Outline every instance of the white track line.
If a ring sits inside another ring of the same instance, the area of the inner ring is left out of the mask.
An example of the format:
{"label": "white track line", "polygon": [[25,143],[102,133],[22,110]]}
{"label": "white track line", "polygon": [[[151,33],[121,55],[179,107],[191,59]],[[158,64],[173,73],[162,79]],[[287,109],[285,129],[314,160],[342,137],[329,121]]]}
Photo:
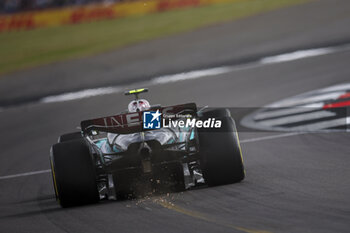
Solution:
{"label": "white track line", "polygon": [[287,124],[300,122],[310,120],[320,119],[323,118],[335,116],[336,114],[332,112],[326,111],[317,111],[317,112],[302,114],[285,117],[275,119],[260,121],[259,124],[266,126],[271,126],[282,125]]}
{"label": "white track line", "polygon": [[262,64],[271,64],[285,62],[297,60],[306,58],[311,57],[324,55],[332,53],[339,51],[335,48],[328,47],[330,48],[322,48],[306,50],[297,51],[290,53],[274,56],[263,58],[261,61]]}
{"label": "white track line", "polygon": [[254,118],[254,120],[262,120],[270,118],[278,117],[295,114],[299,113],[303,113],[313,111],[318,110],[322,108],[324,104],[323,102],[319,103],[311,104],[292,108],[285,108],[269,109],[270,110],[266,112],[258,113]]}
{"label": "white track line", "polygon": [[[292,136],[302,134],[304,133],[296,132],[292,132],[294,133],[278,134],[280,135],[267,136],[256,138],[241,140],[240,142],[241,144],[259,141],[269,140],[274,139]],[[49,169],[47,170],[43,170],[30,172],[15,174],[14,175],[0,176],[0,180],[3,180],[15,178],[29,176],[46,173],[50,173],[52,171]]]}
{"label": "white track line", "polygon": [[298,130],[314,132],[320,130],[332,128],[334,127],[345,126],[350,124],[350,117],[346,117],[337,119],[332,120],[313,123],[301,126],[294,127],[289,130],[296,131],[300,131]]}
{"label": "white track line", "polygon": [[267,140],[276,139],[280,138],[293,136],[297,135],[306,134],[303,132],[293,132],[289,133],[275,135],[267,136],[257,138],[253,138],[249,139],[241,140],[240,141],[241,144],[255,142],[259,141],[263,141]]}
{"label": "white track line", "polygon": [[316,95],[309,97],[306,98],[302,97],[298,97],[280,101],[276,104],[272,104],[271,107],[276,107],[278,103],[278,107],[291,107],[299,105],[308,104],[319,102],[326,100],[335,99],[339,98],[339,97],[347,92],[343,91],[338,91],[336,92],[326,93],[324,94]]}
{"label": "white track line", "polygon": [[37,174],[48,173],[52,171],[49,169],[47,170],[43,170],[30,172],[22,173],[11,175],[4,176],[0,176],[0,180],[2,180],[14,178],[26,176],[37,175]]}
{"label": "white track line", "polygon": [[254,68],[283,62],[287,62],[318,56],[335,53],[341,51],[350,50],[350,44],[345,46],[340,46],[303,50],[297,51],[290,53],[282,54],[275,56],[267,57],[263,58],[258,61],[245,64],[212,68],[208,69],[197,70],[175,74],[156,77],[148,81],[138,83],[130,84],[127,86],[115,86],[102,88],[88,89],[75,92],[64,93],[59,95],[49,96],[42,98],[38,103],[48,103],[68,101],[96,96],[111,94],[120,92],[130,86],[146,86],[166,84],[176,82],[196,79],[228,73],[235,71]]}
{"label": "white track line", "polygon": [[108,87],[104,88],[88,89],[82,91],[66,93],[58,95],[45,97],[40,100],[41,103],[46,103],[61,102],[79,99],[87,98],[95,96],[110,94],[115,93],[122,91],[122,88],[118,87]]}
{"label": "white track line", "polygon": [[188,72],[172,75],[164,75],[166,76],[157,77],[151,80],[154,84],[161,84],[175,82],[186,80],[202,78],[203,77],[212,76],[227,73],[233,70],[229,67],[218,67],[220,68],[216,68],[201,70]]}
{"label": "white track line", "polygon": [[321,93],[326,92],[331,92],[343,90],[350,89],[350,83],[346,83],[348,84],[342,84],[329,87],[321,89],[320,89],[317,91]]}

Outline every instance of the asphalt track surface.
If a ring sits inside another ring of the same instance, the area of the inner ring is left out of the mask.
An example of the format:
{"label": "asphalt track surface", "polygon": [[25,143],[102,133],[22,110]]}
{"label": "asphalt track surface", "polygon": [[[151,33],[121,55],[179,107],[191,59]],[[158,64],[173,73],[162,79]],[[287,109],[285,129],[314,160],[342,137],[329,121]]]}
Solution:
{"label": "asphalt track surface", "polygon": [[348,31],[350,6],[347,0],[320,0],[309,3],[227,23],[214,25],[188,33],[138,44],[97,56],[65,62],[59,62],[30,70],[26,70],[0,77],[0,106],[9,105],[36,99],[44,96],[100,86],[118,85],[148,79],[156,76],[215,66],[236,64],[254,60],[261,57],[302,49],[328,46],[345,43],[350,43],[350,29]]}
{"label": "asphalt track surface", "polygon": [[[349,232],[350,224],[350,174],[349,145],[350,135],[346,133],[285,134],[253,131],[242,131],[240,135],[247,176],[242,183],[210,188],[203,188],[160,196],[148,197],[127,201],[105,201],[95,205],[65,209],[61,209],[55,201],[50,173],[4,179],[0,179],[0,232],[146,232],[246,232],[250,233],[265,232]],[[146,96],[151,102],[168,105],[194,101],[201,105],[207,105],[219,107],[259,107],[296,94],[349,81],[350,73],[349,65],[350,51],[341,51],[336,53],[293,61],[256,67],[213,76],[161,85],[150,86],[151,93]],[[58,103],[26,105],[5,110],[0,113],[0,146],[1,150],[0,165],[0,177],[8,175],[49,169],[48,155],[50,146],[56,142],[58,135],[71,131],[84,119],[113,114],[124,109],[129,99],[119,93],[85,99]],[[300,6],[297,11],[289,10],[290,14],[296,13],[295,27],[299,25],[298,18],[303,17],[302,13],[325,12],[325,15],[316,15],[322,22],[311,33],[317,38],[317,32],[324,30],[323,17],[333,19],[332,24],[337,26],[327,29],[334,32],[323,40],[344,40],[344,34],[349,32],[346,22],[350,21],[350,4],[346,1],[317,1],[304,6],[309,12]],[[286,9],[242,20],[242,24],[252,25],[251,35],[261,36],[263,29],[256,31],[253,25],[261,23],[261,17],[276,22],[286,13]],[[217,41],[226,36],[225,34],[214,34],[208,49],[213,48]],[[296,37],[304,37],[291,27],[290,34]],[[231,46],[227,45],[227,53],[230,53]],[[273,41],[269,41],[268,46],[273,47]],[[232,47],[239,47],[233,40]],[[280,31],[287,30],[281,25]],[[276,42],[280,37],[276,36]]]}

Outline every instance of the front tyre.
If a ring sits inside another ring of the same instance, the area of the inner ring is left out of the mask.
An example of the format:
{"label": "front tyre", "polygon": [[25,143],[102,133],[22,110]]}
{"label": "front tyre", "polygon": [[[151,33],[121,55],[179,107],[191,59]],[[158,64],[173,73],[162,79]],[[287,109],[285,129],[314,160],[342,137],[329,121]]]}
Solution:
{"label": "front tyre", "polygon": [[52,146],[50,156],[51,168],[56,196],[61,206],[66,207],[78,205],[95,203],[99,201],[99,195],[96,180],[96,175],[94,163],[88,147],[83,139],[76,139],[74,140],[58,143]]}
{"label": "front tyre", "polygon": [[198,129],[199,145],[200,159],[201,167],[205,181],[210,186],[222,185],[234,183],[242,181],[245,177],[245,173],[239,140],[234,120],[230,117],[225,117],[221,118],[216,118],[222,122],[221,128]]}

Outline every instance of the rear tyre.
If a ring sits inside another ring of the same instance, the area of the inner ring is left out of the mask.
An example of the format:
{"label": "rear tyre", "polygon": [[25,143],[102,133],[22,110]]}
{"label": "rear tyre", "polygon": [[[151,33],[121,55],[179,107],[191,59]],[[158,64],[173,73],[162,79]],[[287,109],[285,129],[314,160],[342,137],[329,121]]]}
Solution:
{"label": "rear tyre", "polygon": [[215,109],[204,109],[202,113],[202,117],[207,119],[208,118],[218,118],[227,117],[231,117],[231,115],[230,111],[226,108],[219,108]]}
{"label": "rear tyre", "polygon": [[60,136],[58,140],[58,143],[69,141],[76,139],[81,139],[82,137],[81,132],[75,132],[66,134]]}
{"label": "rear tyre", "polygon": [[234,121],[231,117],[218,118],[222,123],[222,128],[198,129],[199,137],[199,143],[200,161],[201,167],[205,181],[209,186],[224,185],[239,182],[245,178],[245,174],[239,141]]}
{"label": "rear tyre", "polygon": [[65,142],[59,143],[52,146],[51,151],[50,158],[52,173],[56,196],[61,206],[66,207],[78,205],[95,203],[99,201],[99,195],[96,180],[96,173],[93,160],[88,147],[83,139],[77,139]]}

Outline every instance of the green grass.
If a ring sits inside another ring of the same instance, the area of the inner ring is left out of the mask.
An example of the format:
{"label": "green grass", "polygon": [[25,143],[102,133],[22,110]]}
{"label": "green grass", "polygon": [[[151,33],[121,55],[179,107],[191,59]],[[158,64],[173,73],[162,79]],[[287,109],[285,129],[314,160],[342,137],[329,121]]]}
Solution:
{"label": "green grass", "polygon": [[208,25],[232,20],[279,8],[302,3],[308,0],[243,0],[238,2],[226,3],[182,10],[178,10],[142,16],[80,24],[40,29],[29,31],[20,31],[0,34],[0,74],[4,74],[9,72],[59,61],[93,55],[99,53],[118,48],[135,43],[156,38],[172,35],[177,33],[189,31]]}

